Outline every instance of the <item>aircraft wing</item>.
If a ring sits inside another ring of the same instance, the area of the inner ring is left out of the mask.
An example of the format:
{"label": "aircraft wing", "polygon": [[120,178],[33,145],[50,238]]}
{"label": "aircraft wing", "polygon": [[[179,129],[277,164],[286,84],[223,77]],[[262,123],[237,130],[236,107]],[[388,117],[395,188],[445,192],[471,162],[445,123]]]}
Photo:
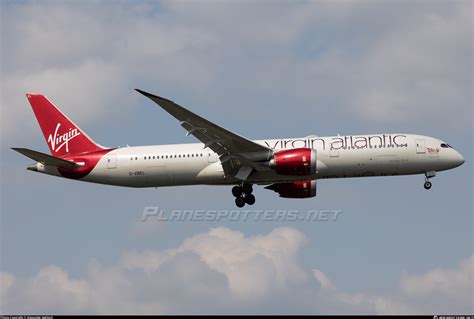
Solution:
{"label": "aircraft wing", "polygon": [[204,147],[208,147],[218,154],[224,167],[225,173],[235,173],[235,170],[239,169],[241,165],[234,155],[238,155],[238,157],[243,157],[251,161],[253,160],[260,161],[268,160],[273,152],[270,148],[263,146],[223,128],[197,115],[183,107],[169,100],[138,89],[135,90],[151,99],[153,101],[178,120],[183,128],[190,134],[194,136],[204,144]]}
{"label": "aircraft wing", "polygon": [[76,163],[56,157],[47,154],[32,150],[24,148],[11,148],[14,150],[32,159],[45,165],[54,166],[58,166],[66,168],[72,168],[82,166],[81,164]]}

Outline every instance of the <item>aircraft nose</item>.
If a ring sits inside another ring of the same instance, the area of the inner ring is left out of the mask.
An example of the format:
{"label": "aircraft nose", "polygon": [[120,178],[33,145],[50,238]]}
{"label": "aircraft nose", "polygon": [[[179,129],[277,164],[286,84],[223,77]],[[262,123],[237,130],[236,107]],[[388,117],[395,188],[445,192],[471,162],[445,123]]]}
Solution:
{"label": "aircraft nose", "polygon": [[457,167],[461,165],[465,162],[464,158],[458,151],[454,150],[455,153],[453,157],[454,157],[453,160],[454,167]]}

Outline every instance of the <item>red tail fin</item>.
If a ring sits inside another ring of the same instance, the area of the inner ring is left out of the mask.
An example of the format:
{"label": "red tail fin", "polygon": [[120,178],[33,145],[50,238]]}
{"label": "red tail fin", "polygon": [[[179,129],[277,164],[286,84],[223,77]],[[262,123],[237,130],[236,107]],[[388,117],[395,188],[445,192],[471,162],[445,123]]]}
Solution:
{"label": "red tail fin", "polygon": [[57,108],[43,95],[26,94],[41,128],[52,155],[58,157],[102,150],[103,148],[97,144],[90,138],[65,115]]}

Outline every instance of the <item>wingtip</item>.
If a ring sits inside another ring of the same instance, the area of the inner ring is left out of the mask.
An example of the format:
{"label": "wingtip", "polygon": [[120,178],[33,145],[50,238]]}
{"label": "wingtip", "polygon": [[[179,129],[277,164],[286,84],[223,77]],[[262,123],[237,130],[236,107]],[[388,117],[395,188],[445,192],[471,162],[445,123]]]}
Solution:
{"label": "wingtip", "polygon": [[134,89],[134,90],[148,97],[151,96],[156,96],[150,93],[137,88]]}
{"label": "wingtip", "polygon": [[152,98],[160,100],[168,101],[173,102],[170,100],[156,95],[142,90],[137,88],[133,89],[149,98]]}
{"label": "wingtip", "polygon": [[10,147],[11,149],[19,153],[24,154],[21,152],[25,149],[24,148],[16,147]]}
{"label": "wingtip", "polygon": [[147,92],[144,91],[137,88],[134,89],[134,90],[142,94],[146,94]]}

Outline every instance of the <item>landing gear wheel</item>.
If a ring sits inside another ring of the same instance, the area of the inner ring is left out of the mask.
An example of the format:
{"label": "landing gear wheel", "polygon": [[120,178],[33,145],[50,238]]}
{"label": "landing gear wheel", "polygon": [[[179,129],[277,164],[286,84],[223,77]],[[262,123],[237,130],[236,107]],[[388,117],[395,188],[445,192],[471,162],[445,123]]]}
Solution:
{"label": "landing gear wheel", "polygon": [[245,206],[245,199],[242,197],[238,197],[235,199],[235,203],[237,207],[241,208]]}
{"label": "landing gear wheel", "polygon": [[241,186],[235,186],[232,188],[232,192],[233,196],[237,198],[241,196],[243,192],[243,190]]}
{"label": "landing gear wheel", "polygon": [[252,184],[244,184],[242,187],[243,193],[249,195],[247,194],[252,194],[253,190]]}
{"label": "landing gear wheel", "polygon": [[424,188],[427,190],[428,190],[432,187],[432,183],[428,181],[427,180],[424,184]]}
{"label": "landing gear wheel", "polygon": [[254,195],[250,194],[249,194],[245,196],[245,201],[248,205],[252,205],[254,204],[256,200]]}

